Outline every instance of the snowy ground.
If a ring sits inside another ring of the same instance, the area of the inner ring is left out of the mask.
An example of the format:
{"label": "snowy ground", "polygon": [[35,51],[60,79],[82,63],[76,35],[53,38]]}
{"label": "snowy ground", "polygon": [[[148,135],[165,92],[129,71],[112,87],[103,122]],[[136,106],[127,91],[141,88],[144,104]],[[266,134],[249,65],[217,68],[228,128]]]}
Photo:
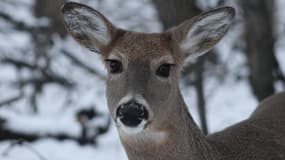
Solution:
{"label": "snowy ground", "polygon": [[[212,76],[216,78],[205,78],[208,115],[208,120],[210,132],[215,132],[244,119],[248,117],[255,108],[257,103],[252,94],[246,80],[236,80],[232,74],[239,72],[243,76],[247,74],[246,69],[243,67],[245,62],[244,57],[240,54],[231,52],[230,46],[235,36],[234,34],[229,34],[217,49],[221,51],[222,59],[226,66],[228,75],[220,79],[215,76]],[[0,160],[36,160],[43,159],[36,154],[43,156],[45,160],[113,160],[128,160],[121,145],[113,123],[110,131],[106,134],[100,137],[97,146],[81,146],[74,142],[70,141],[57,141],[50,139],[45,139],[21,146],[9,147],[12,141],[0,142]],[[0,115],[11,120],[9,126],[14,129],[27,130],[27,132],[64,132],[76,136],[79,132],[79,127],[71,116],[74,111],[78,109],[75,104],[67,109],[57,106],[63,106],[65,102],[61,101],[67,93],[56,87],[49,87],[52,88],[42,95],[43,100],[39,108],[41,114],[33,116],[25,112],[23,107],[20,103],[15,106],[13,112],[9,109],[4,108],[0,110]],[[153,7],[145,0],[139,2],[130,0],[129,3],[123,3],[119,5],[122,12],[118,15],[113,10],[118,8],[119,0],[106,0],[104,5],[100,6],[100,10],[109,17],[117,25],[121,27],[139,31],[146,31],[148,32],[159,31],[161,27],[156,18]],[[91,100],[97,106],[100,111],[106,114],[108,113],[104,93],[104,81],[98,79],[75,69],[67,62],[59,56],[58,61],[54,63],[55,67],[65,66],[66,70],[61,74],[68,74],[72,71],[71,79],[72,78],[83,83],[83,87],[78,88],[78,92],[74,95],[78,100],[77,104],[88,104]],[[57,40],[63,48],[73,46],[74,52],[78,52],[77,56],[83,59],[87,63],[97,68],[102,74],[106,74],[97,55],[83,53],[88,51],[79,47],[72,39],[65,40]],[[181,85],[183,94],[190,111],[197,123],[198,121],[198,116],[196,108],[196,96],[193,88],[186,88]],[[25,46],[25,43],[29,43],[28,36],[21,33],[16,33],[6,40],[1,40],[5,36],[1,34],[0,47],[9,49],[9,45],[16,40],[20,41],[13,47],[18,48]],[[0,68],[0,77],[2,81],[11,79],[15,76],[14,71],[10,68]],[[277,56],[284,60],[284,49],[280,47],[282,43],[277,47]],[[129,16],[131,12],[141,12],[140,20],[135,17]],[[141,26],[137,26],[137,21],[146,21],[145,25]],[[96,2],[92,1],[89,4],[93,6],[97,6]],[[5,86],[0,86],[0,90],[5,92]],[[280,63],[285,71],[284,63]],[[30,2],[30,0],[20,0],[26,2]],[[126,17],[121,21],[122,15]],[[5,96],[1,92],[2,99]]]}
{"label": "snowy ground", "polygon": [[[11,143],[10,141],[0,143],[0,160],[37,160],[40,158],[35,154],[34,150],[48,160],[64,160],[62,159],[75,160],[81,159],[84,160],[110,160],[114,159],[119,160],[127,160],[126,156],[118,138],[117,132],[113,124],[112,125],[111,130],[105,135],[99,138],[98,147],[88,146],[80,146],[76,143],[71,141],[66,141],[60,142],[50,139],[46,139],[22,146],[16,146],[9,150],[8,154],[3,155]],[[211,131],[216,131],[243,119],[247,118],[248,116],[255,107],[255,102],[247,87],[247,85],[242,82],[238,83],[230,82],[218,88],[218,89],[208,102],[209,116],[209,126]],[[191,105],[190,109],[193,116],[197,120],[196,106],[194,101],[195,93],[191,90],[184,90],[183,93],[184,93],[187,104]],[[72,130],[71,125],[68,130]]]}

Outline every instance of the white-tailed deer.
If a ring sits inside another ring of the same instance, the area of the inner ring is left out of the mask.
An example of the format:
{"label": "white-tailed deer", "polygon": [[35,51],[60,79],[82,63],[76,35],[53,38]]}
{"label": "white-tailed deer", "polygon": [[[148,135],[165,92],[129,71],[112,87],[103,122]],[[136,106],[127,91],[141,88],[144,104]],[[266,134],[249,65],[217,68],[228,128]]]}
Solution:
{"label": "white-tailed deer", "polygon": [[149,34],[133,32],[117,28],[107,20],[104,16],[94,9],[78,3],[66,3],[62,9],[66,27],[75,40],[92,51],[100,53],[108,70],[107,91],[107,99],[110,112],[115,122],[123,145],[130,160],[285,160],[285,93],[274,96],[262,102],[250,118],[242,122],[217,133],[208,136],[204,136],[193,121],[182,98],[178,84],[179,75],[184,61],[188,56],[199,56],[210,50],[225,34],[229,28],[235,13],[233,8],[227,7],[221,8],[204,13],[184,22],[180,25],[163,33],[153,33]]}

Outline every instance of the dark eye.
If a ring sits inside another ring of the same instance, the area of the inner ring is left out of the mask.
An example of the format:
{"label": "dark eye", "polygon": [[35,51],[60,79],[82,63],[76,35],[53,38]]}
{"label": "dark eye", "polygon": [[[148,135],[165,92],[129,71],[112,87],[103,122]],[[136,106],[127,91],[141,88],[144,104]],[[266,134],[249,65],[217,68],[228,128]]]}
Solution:
{"label": "dark eye", "polygon": [[174,64],[163,64],[161,65],[160,65],[156,72],[156,76],[157,74],[158,76],[166,78],[169,77],[171,68],[173,65]]}
{"label": "dark eye", "polygon": [[109,68],[110,73],[114,74],[119,73],[121,73],[123,69],[122,66],[122,62],[121,62],[117,60],[106,60],[107,64]]}

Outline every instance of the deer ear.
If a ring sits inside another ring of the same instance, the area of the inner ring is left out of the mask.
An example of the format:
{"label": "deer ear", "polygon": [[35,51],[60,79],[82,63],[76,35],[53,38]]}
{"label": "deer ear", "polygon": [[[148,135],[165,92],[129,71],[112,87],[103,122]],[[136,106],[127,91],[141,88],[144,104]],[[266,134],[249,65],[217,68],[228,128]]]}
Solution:
{"label": "deer ear", "polygon": [[202,55],[214,47],[225,34],[228,30],[233,20],[235,13],[234,9],[230,7],[225,7],[206,12],[201,14],[191,19],[186,21],[178,26],[173,28],[168,31],[179,46],[182,52],[186,54],[185,57],[192,56],[196,57]]}
{"label": "deer ear", "polygon": [[92,51],[99,52],[101,52],[103,48],[108,46],[112,40],[114,35],[116,31],[116,29],[102,14],[95,10],[87,6],[78,3],[70,2],[65,4],[62,8],[62,12],[65,26],[74,39],[78,41],[81,44]]}

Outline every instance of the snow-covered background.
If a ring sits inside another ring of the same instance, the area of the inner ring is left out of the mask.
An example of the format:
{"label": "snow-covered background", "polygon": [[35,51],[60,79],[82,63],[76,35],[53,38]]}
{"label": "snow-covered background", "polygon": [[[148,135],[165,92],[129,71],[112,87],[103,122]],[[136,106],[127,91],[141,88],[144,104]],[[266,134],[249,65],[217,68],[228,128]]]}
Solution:
{"label": "snow-covered background", "polygon": [[[68,81],[75,85],[70,89],[50,82],[37,96],[37,114],[33,113],[31,107],[27,106],[35,88],[30,85],[26,85],[19,90],[16,82],[19,78],[24,81],[32,77],[41,77],[42,73],[38,70],[18,69],[10,65],[0,63],[0,101],[19,95],[25,97],[8,105],[0,107],[0,117],[7,119],[5,126],[12,130],[24,133],[33,133],[41,135],[54,135],[60,133],[75,137],[79,136],[82,128],[74,115],[82,108],[94,109],[101,114],[91,122],[93,126],[108,125],[109,119],[105,96],[105,87],[104,78],[106,74],[99,56],[80,47],[70,36],[63,38],[55,34],[52,38],[53,46],[47,49],[52,60],[49,65],[50,72],[63,77],[68,77]],[[247,80],[248,70],[246,63],[246,57],[240,51],[232,49],[242,31],[240,21],[231,29],[229,33],[216,48],[222,63],[216,67],[207,63],[205,76],[205,91],[207,102],[208,125],[210,132],[215,132],[248,117],[258,104],[252,93]],[[41,159],[52,160],[115,160],[128,160],[121,145],[113,121],[109,130],[98,137],[96,145],[80,145],[72,140],[59,141],[51,138],[42,139],[21,145],[13,145],[14,141],[8,140],[0,141],[0,160],[37,160]],[[96,1],[88,0],[76,1],[87,4],[99,10],[116,25],[122,28],[138,31],[149,32],[157,32],[162,30],[155,8],[149,0],[100,0]],[[26,32],[15,29],[10,23],[0,18],[0,58],[11,57],[33,63],[36,59],[39,66],[45,66],[45,61],[38,60],[34,53],[34,48],[31,35]],[[38,19],[33,14],[32,9],[35,2],[31,0],[3,0],[0,4],[0,9],[15,20],[31,27],[45,25],[49,23],[45,18]],[[191,113],[198,124],[198,118],[196,100],[196,94],[193,88],[181,83],[182,91]],[[275,8],[280,8],[276,14],[279,20],[277,27],[277,34],[285,31],[285,20],[284,1],[278,0]],[[282,37],[277,37],[276,54],[285,74],[285,55],[284,32]],[[68,52],[95,70],[100,76],[95,75],[75,65],[63,52]],[[215,6],[215,0],[210,1],[200,0],[198,5],[204,8]],[[284,90],[282,85],[276,84],[277,90]]]}

